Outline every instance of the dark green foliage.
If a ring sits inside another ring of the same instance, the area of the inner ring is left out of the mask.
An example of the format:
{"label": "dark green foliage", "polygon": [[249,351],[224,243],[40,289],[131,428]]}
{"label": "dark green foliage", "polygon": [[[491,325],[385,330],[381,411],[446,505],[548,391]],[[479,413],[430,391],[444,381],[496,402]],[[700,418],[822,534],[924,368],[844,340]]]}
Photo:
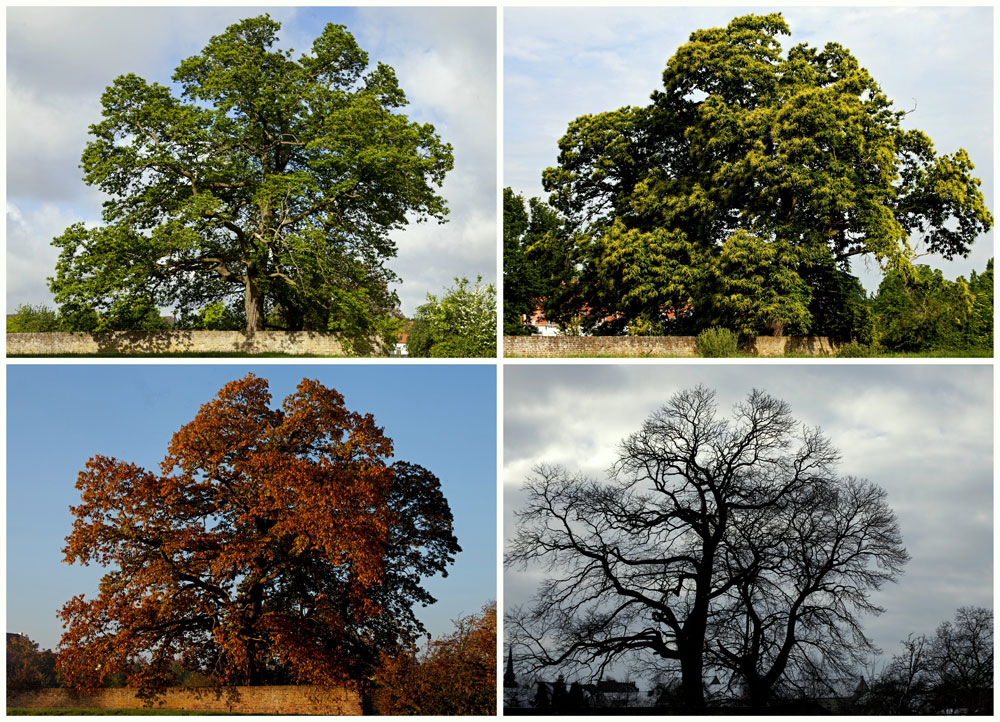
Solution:
{"label": "dark green foliage", "polygon": [[837,358],[874,358],[880,355],[879,348],[852,341],[839,347],[835,354]]}
{"label": "dark green foliage", "polygon": [[14,315],[8,318],[6,329],[7,333],[29,333],[52,332],[62,330],[56,312],[43,305],[34,306],[29,304],[23,304],[17,308]]}
{"label": "dark green foliage", "polygon": [[327,24],[308,52],[293,60],[291,51],[273,50],[280,26],[266,15],[238,22],[210,40],[202,52],[181,62],[172,78],[180,92],[128,73],[115,80],[102,96],[102,121],[90,127],[91,139],[83,152],[84,181],[107,194],[101,228],[73,225],[53,242],[61,253],[51,287],[65,315],[75,317],[95,310],[96,328],[143,327],[147,307],[168,306],[183,318],[199,318],[199,310],[218,304],[232,311],[229,318],[201,318],[201,324],[231,326],[240,307],[249,333],[279,319],[283,329],[334,331],[359,351],[370,350],[377,335],[376,323],[399,304],[389,285],[398,279],[384,264],[397,253],[390,234],[413,220],[444,220],[448,208],[436,191],[453,164],[451,146],[442,142],[431,125],[411,122],[399,110],[407,101],[391,67],[379,63],[370,68],[368,57],[343,26]]}
{"label": "dark green foliage", "polygon": [[525,335],[531,333],[522,322],[522,315],[530,316],[541,303],[549,304],[550,296],[558,294],[558,286],[568,270],[568,232],[565,222],[555,210],[537,198],[531,198],[525,206],[525,199],[508,188],[504,188],[503,255],[504,261],[504,335]]}
{"label": "dark green foliage", "polygon": [[670,330],[663,320],[670,312],[690,311],[695,331],[717,324],[738,328],[742,336],[795,332],[866,341],[872,337],[871,316],[857,282],[848,275],[850,260],[858,256],[872,259],[889,271],[907,273],[914,255],[910,237],[920,238],[928,251],[949,258],[968,255],[972,242],[994,224],[965,150],[938,156],[925,133],[902,128],[903,115],[848,49],[833,42],[817,49],[801,43],[783,52],[779,38],[791,33],[780,13],[736,17],[726,27],[696,30],[665,64],[662,89],[653,93],[649,106],[624,108],[576,118],[559,142],[558,166],[544,170],[543,183],[552,204],[576,231],[566,244],[560,296],[552,298],[546,315],[559,321],[589,307],[591,320],[618,314],[618,332],[661,333]]}
{"label": "dark green foliage", "polygon": [[739,336],[729,329],[720,327],[711,327],[698,334],[696,341],[696,345],[699,355],[706,358],[734,357],[739,351]]}
{"label": "dark green foliage", "polygon": [[872,304],[876,319],[876,334],[879,343],[888,349],[896,351],[927,351],[937,349],[991,349],[993,344],[992,333],[992,258],[983,274],[973,274],[971,284],[961,277],[953,281],[946,280],[941,271],[922,265],[914,267],[912,274],[897,272],[888,273],[882,282]]}

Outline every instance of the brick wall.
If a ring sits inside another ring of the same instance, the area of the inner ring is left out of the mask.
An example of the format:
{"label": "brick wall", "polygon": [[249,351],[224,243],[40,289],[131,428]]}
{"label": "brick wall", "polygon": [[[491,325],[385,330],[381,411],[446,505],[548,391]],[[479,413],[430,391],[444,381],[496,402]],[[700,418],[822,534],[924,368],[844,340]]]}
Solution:
{"label": "brick wall", "polygon": [[[345,689],[308,686],[235,687],[237,694],[231,698],[223,692],[210,689],[171,688],[152,706],[157,709],[255,714],[342,715],[361,715],[361,705],[358,695]],[[49,688],[37,690],[7,690],[7,706],[15,708],[48,709],[142,709],[147,705],[135,696],[135,690],[124,688],[103,689],[92,696],[77,696],[71,690],[60,688]]]}
{"label": "brick wall", "polygon": [[333,334],[316,332],[259,331],[251,335],[236,331],[112,331],[97,333],[7,333],[7,354],[115,354],[142,353],[146,354],[165,353],[272,353],[330,355],[344,355],[341,344]]}
{"label": "brick wall", "polygon": [[[662,356],[697,357],[696,336],[633,337],[560,336],[505,336],[504,341],[504,356],[509,357],[556,357],[579,356]],[[763,357],[781,356],[788,351],[814,355],[830,355],[836,351],[837,346],[825,337],[788,337],[758,336],[751,347],[756,354]]]}

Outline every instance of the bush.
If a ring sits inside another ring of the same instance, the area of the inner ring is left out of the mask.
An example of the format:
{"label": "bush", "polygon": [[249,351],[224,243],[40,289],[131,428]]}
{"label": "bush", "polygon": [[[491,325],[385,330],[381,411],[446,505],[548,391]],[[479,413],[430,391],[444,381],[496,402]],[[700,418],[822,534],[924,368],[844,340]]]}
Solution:
{"label": "bush", "polygon": [[835,357],[839,358],[871,358],[879,356],[879,350],[874,346],[858,343],[853,341],[843,345],[836,351]]}
{"label": "bush", "polygon": [[6,333],[29,333],[52,332],[61,330],[57,313],[43,305],[33,306],[29,304],[25,304],[18,307],[15,314],[7,319]]}
{"label": "bush", "polygon": [[704,330],[697,336],[696,347],[699,355],[706,358],[729,357],[737,355],[739,348],[738,336],[729,329],[716,326]]}

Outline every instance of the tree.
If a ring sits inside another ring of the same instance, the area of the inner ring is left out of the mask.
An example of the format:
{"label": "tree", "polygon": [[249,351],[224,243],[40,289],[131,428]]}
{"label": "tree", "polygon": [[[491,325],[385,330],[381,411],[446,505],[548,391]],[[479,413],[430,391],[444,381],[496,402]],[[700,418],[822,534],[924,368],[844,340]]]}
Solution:
{"label": "tree", "polygon": [[375,707],[381,715],[415,714],[426,715],[493,715],[496,710],[496,602],[485,605],[481,614],[455,620],[455,631],[439,639],[430,641],[426,650],[421,653],[412,648],[396,655],[385,655],[376,680]]}
{"label": "tree", "polygon": [[[853,257],[870,257],[887,269],[906,269],[915,255],[914,243],[947,259],[967,255],[975,238],[993,225],[967,151],[936,155],[931,140],[919,130],[903,130],[903,115],[847,49],[833,42],[819,50],[800,43],[783,54],[778,37],[791,33],[781,14],[738,16],[724,28],[696,30],[665,64],[662,89],[652,93],[650,104],[577,117],[560,140],[558,166],[544,170],[542,181],[551,203],[576,228],[565,283],[578,282],[578,297],[572,304],[555,300],[545,309],[551,319],[569,318],[585,303],[596,318],[619,313],[631,324],[657,334],[663,309],[693,308],[702,329],[726,319],[745,319],[757,333],[788,328],[825,334],[815,307],[827,290],[816,282],[818,270],[834,267],[845,274]],[[719,288],[719,279],[735,279],[736,289]]]}
{"label": "tree", "polygon": [[[933,349],[959,349],[965,347],[970,335],[967,329],[975,303],[975,298],[964,278],[960,277],[955,281],[946,280],[941,271],[920,264],[909,274],[890,272],[884,278],[872,303],[875,316],[875,334],[880,344],[893,350],[910,351],[927,351]],[[992,337],[985,346],[992,346]]]}
{"label": "tree", "polygon": [[52,332],[61,330],[60,323],[56,312],[44,305],[35,306],[28,304],[21,304],[16,310],[15,314],[7,318],[6,329],[7,333],[29,333]]}
{"label": "tree", "polygon": [[496,357],[496,291],[492,284],[483,285],[481,277],[477,277],[476,284],[470,288],[468,278],[455,279],[456,286],[448,289],[440,301],[432,294],[428,293],[426,303],[419,307],[410,330],[407,344],[408,354],[415,357]]}
{"label": "tree", "polygon": [[278,312],[286,329],[333,330],[364,348],[375,320],[398,303],[388,284],[397,278],[383,263],[397,252],[389,233],[406,225],[409,218],[445,220],[446,202],[433,191],[453,164],[451,145],[442,143],[431,125],[413,123],[397,110],[407,103],[392,68],[381,63],[368,70],[368,57],[344,26],[328,24],[310,51],[295,60],[291,51],[272,50],[280,25],[265,15],[236,23],[212,39],[200,54],[182,61],[172,78],[181,93],[131,74],[120,76],[102,95],[103,120],[90,128],[91,139],[82,156],[85,182],[105,192],[104,225],[93,229],[75,223],[53,242],[61,252],[51,287],[58,303],[70,310],[95,308],[104,325],[138,304],[176,305],[179,314],[220,300],[229,306],[241,298],[247,332],[263,329],[269,313]]}
{"label": "tree", "polygon": [[532,315],[541,301],[560,293],[559,281],[566,273],[568,233],[565,222],[556,211],[538,198],[532,198],[527,202],[510,188],[504,188],[503,248],[504,274],[504,313],[503,317],[504,335],[524,335],[529,332],[522,321],[522,315]]}
{"label": "tree", "polygon": [[[547,577],[529,608],[512,611],[507,629],[535,666],[558,665],[584,668],[599,678],[611,663],[636,653],[680,667],[682,705],[694,709],[704,706],[703,673],[706,659],[728,652],[741,661],[747,654],[734,643],[754,614],[773,612],[798,626],[795,644],[814,644],[820,632],[839,628],[838,617],[853,606],[870,611],[866,592],[890,574],[869,565],[888,563],[891,572],[905,560],[894,519],[881,502],[880,491],[864,482],[841,479],[834,473],[839,454],[817,429],[798,429],[787,404],[756,390],[734,408],[732,421],[717,417],[714,393],[702,387],[677,393],[636,432],[623,441],[609,480],[603,483],[542,465],[525,485],[526,505],[516,512],[517,532],[504,562],[509,565],[546,564]],[[852,514],[872,517],[872,532],[889,535],[880,542],[896,556],[882,557],[848,526]],[[802,539],[802,549],[779,530],[807,523],[817,524],[816,539]],[[771,631],[762,627],[754,636],[768,645],[753,661],[755,671],[774,660]],[[838,562],[843,549],[857,547],[857,561]],[[732,604],[748,597],[751,603],[736,611]],[[857,496],[853,501],[836,501],[844,493]],[[776,586],[763,597],[755,590]],[[854,585],[844,594],[837,585]],[[770,594],[779,589],[791,599]]]}
{"label": "tree", "polygon": [[958,608],[954,621],[946,621],[939,626],[931,643],[929,663],[937,680],[937,694],[939,707],[963,708],[972,714],[992,714],[994,648],[993,625],[993,610],[985,608],[972,606]]}
{"label": "tree", "polygon": [[59,668],[72,688],[92,691],[109,675],[126,672],[129,685],[153,696],[175,677],[174,661],[222,686],[262,684],[273,678],[292,683],[358,685],[363,695],[381,652],[409,645],[424,631],[412,608],[436,601],[421,585],[422,578],[444,571],[460,549],[453,534],[451,511],[432,472],[404,461],[388,464],[393,445],[371,417],[346,410],[341,394],[305,379],[279,409],[271,409],[267,381],[251,375],[228,384],[174,435],[158,473],[115,459],[95,455],[79,474],[80,505],[70,508],[76,520],[64,550],[66,562],[109,566],[95,599],[78,595],[66,603],[60,614],[66,628],[59,649]]}
{"label": "tree", "polygon": [[768,704],[781,679],[810,679],[825,673],[847,678],[876,649],[863,630],[859,614],[880,614],[885,610],[869,601],[870,593],[895,580],[910,557],[903,547],[896,517],[887,504],[885,490],[867,481],[849,477],[794,490],[781,504],[734,517],[725,552],[728,578],[736,580],[712,617],[709,656],[715,666],[732,671],[730,681],[737,683],[753,706]]}
{"label": "tree", "polygon": [[6,684],[8,689],[34,689],[58,686],[55,670],[55,654],[49,650],[39,650],[39,645],[25,635],[8,633],[6,641]]}

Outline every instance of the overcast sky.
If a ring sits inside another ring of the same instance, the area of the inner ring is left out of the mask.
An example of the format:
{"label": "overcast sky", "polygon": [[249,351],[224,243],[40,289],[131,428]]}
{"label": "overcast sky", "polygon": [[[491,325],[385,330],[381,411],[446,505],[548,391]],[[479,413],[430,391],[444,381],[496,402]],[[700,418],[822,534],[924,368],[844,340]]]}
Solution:
{"label": "overcast sky", "polygon": [[[131,72],[166,85],[180,60],[198,53],[210,38],[234,22],[266,11],[258,8],[222,7],[183,7],[31,8],[7,8],[7,312],[22,304],[52,303],[45,278],[53,275],[57,254],[49,243],[73,222],[99,223],[101,195],[81,182],[80,160],[90,124],[100,121],[100,94],[117,76]],[[397,287],[403,311],[410,316],[429,290],[437,295],[458,276],[496,280],[496,10],[492,8],[386,8],[272,7],[265,10],[282,23],[282,47],[306,52],[327,22],[345,23],[372,61],[391,64],[410,103],[403,111],[414,121],[432,123],[442,138],[454,146],[455,166],[441,190],[451,210],[448,224],[416,223],[394,235],[400,254],[388,264],[403,280]]]}
{"label": "overcast sky", "polygon": [[[798,422],[820,427],[842,454],[840,473],[866,478],[882,486],[898,518],[904,543],[912,558],[899,582],[872,596],[887,611],[883,616],[864,619],[866,631],[888,655],[899,652],[899,641],[911,633],[931,633],[962,605],[993,606],[993,412],[992,365],[780,364],[704,364],[698,365],[663,364],[599,365],[508,364],[504,368],[503,474],[504,538],[510,540],[514,531],[513,510],[521,506],[521,484],[537,463],[557,465],[603,480],[616,457],[617,445],[677,391],[702,384],[716,390],[720,417],[756,387],[788,402]],[[503,576],[505,608],[529,600],[544,571],[508,569]]]}
{"label": "overcast sky", "polygon": [[[662,88],[661,74],[667,61],[695,29],[725,26],[733,17],[751,12],[782,12],[793,33],[780,38],[784,51],[802,41],[818,48],[833,40],[849,48],[901,110],[912,110],[902,123],[928,132],[938,153],[952,153],[962,146],[969,151],[989,207],[993,210],[993,9],[989,7],[770,7],[760,9],[723,7],[604,8],[507,8],[504,12],[503,120],[504,126],[504,184],[527,196],[543,196],[540,173],[557,162],[558,141],[574,118],[624,107],[648,105],[651,91]],[[919,261],[942,269],[948,279],[982,270],[992,254],[993,231],[976,242],[970,258],[947,262],[930,256]],[[854,268],[869,291],[877,289],[881,274],[859,262]]]}
{"label": "overcast sky", "polygon": [[453,619],[479,612],[484,604],[496,598],[496,369],[493,365],[407,366],[341,364],[309,366],[258,363],[251,366],[232,364],[7,365],[6,571],[6,630],[26,634],[44,648],[54,648],[62,632],[56,613],[76,593],[94,597],[103,568],[63,564],[61,551],[73,524],[69,506],[80,503],[75,479],[87,460],[100,453],[156,471],[173,434],[226,384],[251,372],[269,380],[273,406],[278,406],[305,376],[342,392],[348,410],[371,414],[393,442],[395,458],[418,464],[437,474],[455,520],[455,534],[462,548],[446,577],[436,576],[425,585],[439,603],[415,611],[434,636],[451,631]]}

